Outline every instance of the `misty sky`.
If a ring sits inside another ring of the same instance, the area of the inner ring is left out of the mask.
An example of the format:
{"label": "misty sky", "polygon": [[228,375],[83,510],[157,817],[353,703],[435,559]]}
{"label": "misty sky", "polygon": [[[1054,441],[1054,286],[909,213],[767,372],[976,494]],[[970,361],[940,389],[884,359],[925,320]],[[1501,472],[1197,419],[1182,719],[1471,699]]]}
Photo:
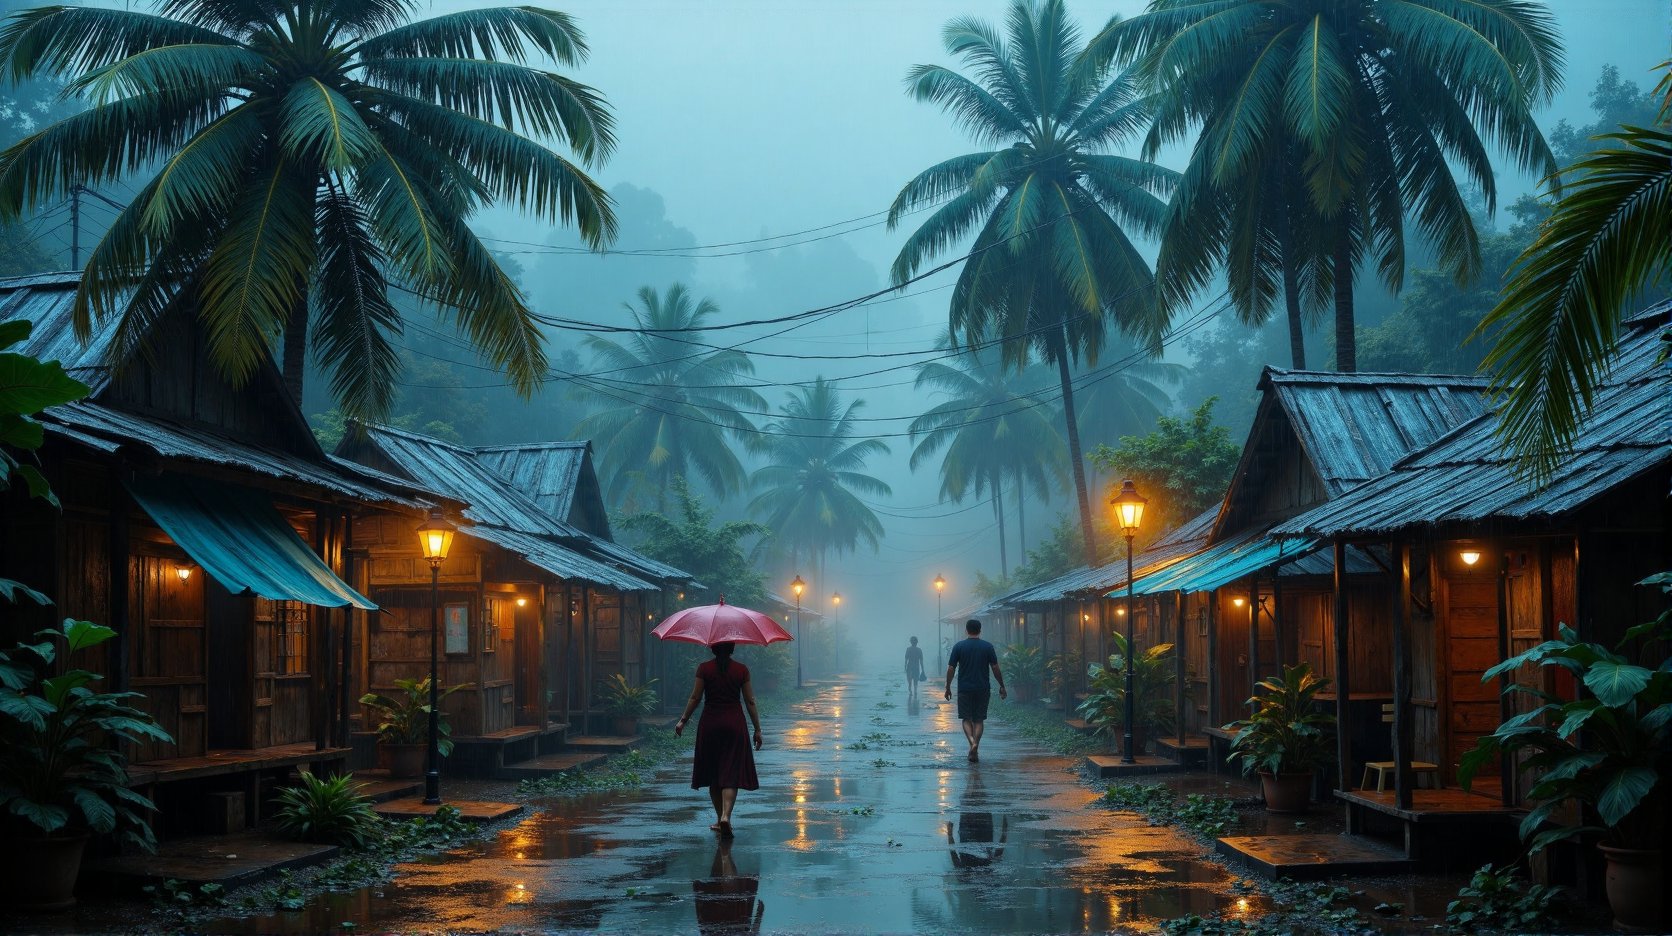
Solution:
{"label": "misty sky", "polygon": [[[803,230],[880,212],[909,177],[940,159],[975,149],[936,108],[907,99],[901,79],[914,63],[953,63],[940,47],[940,27],[963,13],[1002,21],[1001,0],[704,0],[700,2],[612,1],[557,4],[577,17],[592,46],[591,61],[570,73],[605,93],[618,119],[619,151],[595,177],[629,196],[619,247],[707,245]],[[876,225],[804,245],[714,259],[585,257],[503,242],[529,270],[528,285],[540,307],[582,319],[612,318],[634,283],[662,286],[678,278],[717,300],[729,319],[779,315],[846,299],[886,285],[886,271],[904,234]],[[888,538],[880,554],[833,561],[830,587],[845,593],[844,618],[853,622],[901,612],[932,627],[934,600],[927,583],[939,572],[948,577],[947,612],[965,604],[974,569],[997,570],[990,509],[980,506],[947,516],[954,506],[935,506],[938,479],[931,470],[909,477],[907,440],[895,438],[892,457],[874,467],[894,486]],[[1544,120],[1589,120],[1586,96],[1604,63],[1618,64],[1625,78],[1648,87],[1651,67],[1669,55],[1667,0],[1557,0],[1551,3],[1567,42],[1568,82]],[[862,310],[751,345],[751,350],[841,354],[926,348],[944,326],[946,277],[922,283],[923,295]],[[920,413],[926,401],[897,383],[911,376],[902,371],[860,380],[877,434],[902,433],[906,424],[889,418]],[[541,229],[503,210],[480,219],[482,233],[531,244],[574,244],[571,234]],[[759,374],[771,380],[807,380],[810,367],[830,375],[854,374],[897,362],[872,360],[811,365],[762,360]],[[1141,2],[1069,4],[1088,32],[1114,13],[1135,14]],[[1501,176],[1501,205],[1531,186],[1511,170]],[[1055,511],[1034,506],[1028,520],[1037,529]],[[1183,151],[1162,157],[1177,169]],[[436,3],[438,14],[464,5]],[[766,390],[775,406],[784,392]]]}

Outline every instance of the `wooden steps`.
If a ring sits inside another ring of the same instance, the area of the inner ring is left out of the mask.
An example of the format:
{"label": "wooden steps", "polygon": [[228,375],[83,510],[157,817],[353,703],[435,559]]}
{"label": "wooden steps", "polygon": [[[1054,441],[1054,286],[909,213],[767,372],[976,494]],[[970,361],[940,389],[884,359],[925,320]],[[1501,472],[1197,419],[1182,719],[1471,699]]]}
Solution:
{"label": "wooden steps", "polygon": [[610,756],[604,752],[594,751],[571,750],[552,754],[547,754],[502,767],[497,774],[497,779],[512,780],[536,779],[586,767]]}
{"label": "wooden steps", "polygon": [[461,819],[468,822],[484,823],[519,814],[525,810],[524,805],[497,802],[464,800],[444,800],[442,804],[432,805],[424,804],[418,795],[389,801],[375,805],[373,809],[378,815],[393,819],[432,818],[442,806],[449,806],[459,811]]}
{"label": "wooden steps", "polygon": [[1358,836],[1338,834],[1295,834],[1223,837],[1216,842],[1216,852],[1266,878],[1318,879],[1340,875],[1376,875],[1402,873],[1414,870],[1417,863],[1407,858],[1401,849]]}
{"label": "wooden steps", "polygon": [[1154,739],[1157,755],[1166,757],[1183,766],[1200,766],[1208,761],[1210,751],[1208,739],[1204,736],[1189,736],[1182,742],[1175,736]]}
{"label": "wooden steps", "polygon": [[1115,779],[1180,771],[1180,765],[1171,760],[1150,755],[1139,754],[1135,756],[1133,764],[1125,764],[1119,755],[1091,755],[1086,758],[1085,767],[1094,777],[1102,779]]}
{"label": "wooden steps", "polygon": [[599,751],[607,753],[622,753],[641,743],[642,737],[638,735],[626,736],[584,735],[569,738],[567,744],[568,749],[579,751]]}
{"label": "wooden steps", "polygon": [[340,852],[339,846],[294,842],[278,838],[267,832],[256,830],[227,835],[197,836],[162,842],[154,854],[139,853],[88,860],[82,880],[84,885],[98,883],[120,893],[138,893],[145,885],[160,885],[171,878],[194,887],[212,883],[227,887],[242,885],[277,875],[280,871],[297,869],[328,861]]}

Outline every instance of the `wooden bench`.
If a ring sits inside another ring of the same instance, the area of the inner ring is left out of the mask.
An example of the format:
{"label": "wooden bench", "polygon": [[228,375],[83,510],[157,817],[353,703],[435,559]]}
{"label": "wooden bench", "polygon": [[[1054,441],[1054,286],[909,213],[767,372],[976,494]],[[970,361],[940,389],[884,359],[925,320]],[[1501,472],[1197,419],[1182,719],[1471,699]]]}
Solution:
{"label": "wooden bench", "polygon": [[313,741],[265,748],[212,750],[200,755],[136,763],[129,768],[129,787],[142,788],[148,797],[155,799],[155,787],[162,784],[222,776],[242,776],[247,825],[254,827],[261,822],[262,780],[269,777],[281,781],[293,768],[304,767],[317,774],[329,773],[332,767],[344,773],[350,749],[335,747],[318,748]]}

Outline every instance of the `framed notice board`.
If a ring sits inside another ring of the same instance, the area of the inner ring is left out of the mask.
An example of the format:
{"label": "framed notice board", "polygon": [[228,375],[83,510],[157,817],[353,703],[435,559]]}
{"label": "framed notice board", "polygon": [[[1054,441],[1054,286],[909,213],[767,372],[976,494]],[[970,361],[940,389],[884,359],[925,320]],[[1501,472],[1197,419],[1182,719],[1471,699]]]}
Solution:
{"label": "framed notice board", "polygon": [[469,624],[468,603],[447,603],[443,608],[444,653],[449,654],[469,654]]}

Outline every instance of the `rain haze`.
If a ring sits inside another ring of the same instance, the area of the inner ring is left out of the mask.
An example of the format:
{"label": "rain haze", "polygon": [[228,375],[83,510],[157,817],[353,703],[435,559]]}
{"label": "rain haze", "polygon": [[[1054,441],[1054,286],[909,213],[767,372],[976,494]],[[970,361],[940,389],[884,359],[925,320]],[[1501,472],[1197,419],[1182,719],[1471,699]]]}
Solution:
{"label": "rain haze", "polygon": [[[905,72],[916,63],[957,64],[941,45],[941,28],[954,17],[974,16],[1002,24],[1006,4],[998,2],[799,2],[581,3],[566,6],[586,31],[593,54],[576,75],[606,94],[618,119],[619,150],[595,176],[618,198],[622,224],[618,248],[665,250],[671,257],[585,256],[572,232],[545,230],[502,208],[482,217],[482,233],[520,243],[497,244],[527,268],[525,282],[540,309],[586,321],[624,321],[622,306],[638,287],[683,283],[720,306],[719,322],[769,318],[849,300],[889,287],[888,271],[914,218],[890,231],[882,214],[902,185],[926,166],[977,148],[936,106],[911,99],[903,89]],[[912,388],[910,363],[934,356],[807,361],[756,360],[756,376],[766,383],[895,370],[838,384],[864,400],[865,433],[885,437],[891,452],[868,466],[894,490],[891,498],[870,498],[887,532],[881,546],[831,558],[824,596],[839,590],[845,598],[843,620],[895,657],[903,632],[926,632],[936,620],[932,579],[946,576],[945,612],[971,605],[975,570],[997,574],[996,520],[982,498],[942,502],[935,458],[910,472],[908,424],[932,398]],[[1559,0],[1551,5],[1567,48],[1566,84],[1540,118],[1547,131],[1563,120],[1590,123],[1589,94],[1606,64],[1646,90],[1669,47],[1669,6],[1659,0]],[[946,328],[946,298],[955,268],[870,303],[763,339],[783,326],[726,332],[726,344],[779,354],[870,355],[927,350]],[[1026,544],[1034,547],[1073,500],[1072,489],[1028,506]],[[1507,224],[1504,208],[1537,183],[1495,156],[1500,182],[1498,224]],[[1140,13],[1142,3],[1070,4],[1085,34],[1110,16]],[[1250,364],[1207,393],[1249,396],[1261,363],[1286,364],[1277,357]],[[1179,146],[1161,154],[1160,163],[1182,170],[1188,151]],[[1205,393],[1186,398],[1175,389],[1172,413],[1193,409]],[[771,387],[760,392],[776,408],[785,390]],[[791,569],[768,587],[785,595]],[[1169,360],[1190,363],[1182,347],[1169,347]],[[552,386],[534,405],[545,405],[561,388]],[[558,332],[552,339],[559,348],[575,337]],[[1014,506],[1007,504],[1009,531],[1015,537]],[[742,516],[745,497],[724,512]],[[1230,426],[1238,443],[1247,419]]]}

